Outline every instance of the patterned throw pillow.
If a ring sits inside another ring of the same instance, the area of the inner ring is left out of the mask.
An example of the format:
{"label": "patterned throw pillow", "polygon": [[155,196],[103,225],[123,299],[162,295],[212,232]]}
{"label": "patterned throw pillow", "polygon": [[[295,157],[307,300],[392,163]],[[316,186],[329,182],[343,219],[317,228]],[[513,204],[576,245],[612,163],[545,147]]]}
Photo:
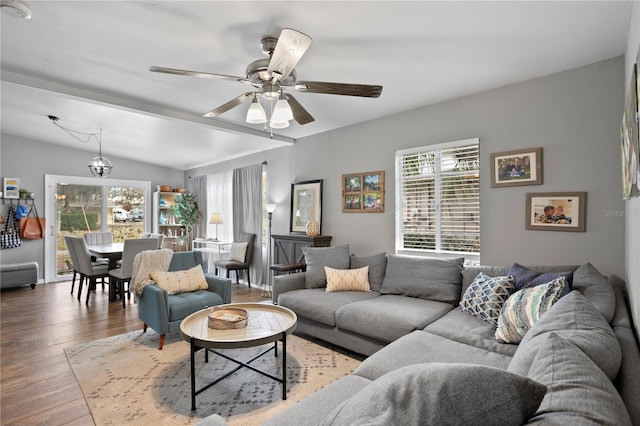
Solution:
{"label": "patterned throw pillow", "polygon": [[498,342],[505,343],[519,343],[530,328],[537,322],[539,318],[559,300],[566,284],[566,277],[560,277],[548,283],[529,288],[519,290],[512,295],[506,302],[498,319],[498,326],[495,333],[495,337]]}
{"label": "patterned throw pillow", "polygon": [[491,277],[481,272],[476,277],[465,292],[459,304],[459,309],[464,312],[471,314],[492,324],[497,325],[501,310],[504,304],[515,289],[515,278],[512,276],[507,276]]}
{"label": "patterned throw pillow", "polygon": [[248,244],[247,242],[241,243],[234,242],[231,246],[229,260],[238,262],[243,263],[245,262],[246,253]]}
{"label": "patterned throw pillow", "polygon": [[370,291],[370,287],[368,278],[369,266],[356,269],[351,269],[341,270],[324,266],[327,280],[326,292],[355,291]]}
{"label": "patterned throw pillow", "polygon": [[169,295],[207,289],[208,285],[201,264],[187,270],[168,272],[151,272],[149,275],[154,282],[160,287],[166,290]]}

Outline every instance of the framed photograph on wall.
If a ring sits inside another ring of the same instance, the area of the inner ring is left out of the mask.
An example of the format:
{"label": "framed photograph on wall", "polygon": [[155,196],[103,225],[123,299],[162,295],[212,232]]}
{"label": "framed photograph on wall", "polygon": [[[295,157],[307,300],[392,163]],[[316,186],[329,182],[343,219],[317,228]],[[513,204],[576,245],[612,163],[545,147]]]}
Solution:
{"label": "framed photograph on wall", "polygon": [[376,171],[372,172],[368,172],[342,175],[342,211],[345,213],[380,213],[384,212],[384,171]]}
{"label": "framed photograph on wall", "polygon": [[491,153],[491,187],[508,187],[513,186],[536,185],[542,184],[542,148],[538,147],[495,153]]}
{"label": "framed photograph on wall", "polygon": [[3,194],[4,198],[11,199],[19,199],[19,178],[13,178],[5,177],[3,183]]}
{"label": "framed photograph on wall", "polygon": [[529,230],[564,231],[577,232],[586,232],[586,192],[553,192],[551,193],[526,193],[526,207],[525,228]]}
{"label": "framed photograph on wall", "polygon": [[322,201],[323,179],[298,182],[291,183],[291,205],[290,232],[295,233],[306,233],[307,225],[309,221],[314,220],[318,222],[318,229],[321,235],[322,215]]}

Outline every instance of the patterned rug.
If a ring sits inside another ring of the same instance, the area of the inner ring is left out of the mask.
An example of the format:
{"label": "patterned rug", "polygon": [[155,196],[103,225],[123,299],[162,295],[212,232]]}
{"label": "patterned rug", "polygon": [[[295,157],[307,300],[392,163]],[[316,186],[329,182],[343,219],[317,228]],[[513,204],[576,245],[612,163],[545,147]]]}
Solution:
{"label": "patterned rug", "polygon": [[[191,412],[189,345],[176,333],[169,334],[162,351],[157,350],[158,335],[149,329],[146,333],[137,331],[66,348],[65,353],[84,394],[96,425],[138,424],[143,425],[190,425],[213,413],[221,415],[232,425],[257,425],[310,394],[354,370],[361,361],[349,356],[297,336],[290,335],[287,340],[287,401],[282,400],[281,384],[245,368],[238,371],[197,396],[197,411]],[[214,354],[209,354],[209,363],[204,363],[204,351],[196,353],[196,385],[198,389],[234,368],[236,364]],[[279,357],[275,358],[272,351],[250,365],[281,378],[281,346],[279,345]],[[219,351],[245,362],[273,344],[253,348]]]}

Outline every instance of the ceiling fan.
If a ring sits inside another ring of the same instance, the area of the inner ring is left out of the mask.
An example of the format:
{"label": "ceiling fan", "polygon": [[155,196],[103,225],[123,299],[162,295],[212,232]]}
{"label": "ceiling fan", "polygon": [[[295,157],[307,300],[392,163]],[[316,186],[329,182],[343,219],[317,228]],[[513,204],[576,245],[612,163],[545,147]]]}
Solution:
{"label": "ceiling fan", "polygon": [[246,77],[242,77],[154,66],[150,66],[150,71],[172,74],[233,81],[242,83],[255,87],[256,91],[247,92],[216,108],[203,115],[205,117],[215,117],[228,111],[251,99],[252,103],[247,114],[247,123],[267,123],[264,109],[259,102],[259,98],[276,102],[271,115],[270,128],[288,128],[289,120],[294,119],[302,126],[315,120],[291,94],[284,91],[292,90],[303,92],[378,98],[382,91],[382,86],[311,81],[297,81],[295,67],[311,44],[311,37],[296,30],[285,28],[281,32],[279,37],[267,36],[261,39],[262,51],[270,57],[259,59],[249,64],[246,70]]}

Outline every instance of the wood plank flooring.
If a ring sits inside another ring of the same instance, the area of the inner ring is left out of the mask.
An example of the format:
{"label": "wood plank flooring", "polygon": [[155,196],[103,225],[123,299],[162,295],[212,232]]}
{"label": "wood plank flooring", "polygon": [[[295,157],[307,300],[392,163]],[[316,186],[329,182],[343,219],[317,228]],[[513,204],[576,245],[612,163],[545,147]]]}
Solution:
{"label": "wood plank flooring", "polygon": [[[93,421],[81,390],[67,361],[63,349],[73,345],[137,330],[142,331],[142,324],[138,317],[137,304],[130,303],[123,309],[121,303],[108,303],[108,287],[104,291],[98,286],[97,292],[91,296],[88,306],[70,294],[71,281],[38,285],[33,291],[30,287],[5,290],[0,295],[0,425],[94,425]],[[261,296],[262,290],[233,284],[232,302],[255,302],[267,300]]]}

